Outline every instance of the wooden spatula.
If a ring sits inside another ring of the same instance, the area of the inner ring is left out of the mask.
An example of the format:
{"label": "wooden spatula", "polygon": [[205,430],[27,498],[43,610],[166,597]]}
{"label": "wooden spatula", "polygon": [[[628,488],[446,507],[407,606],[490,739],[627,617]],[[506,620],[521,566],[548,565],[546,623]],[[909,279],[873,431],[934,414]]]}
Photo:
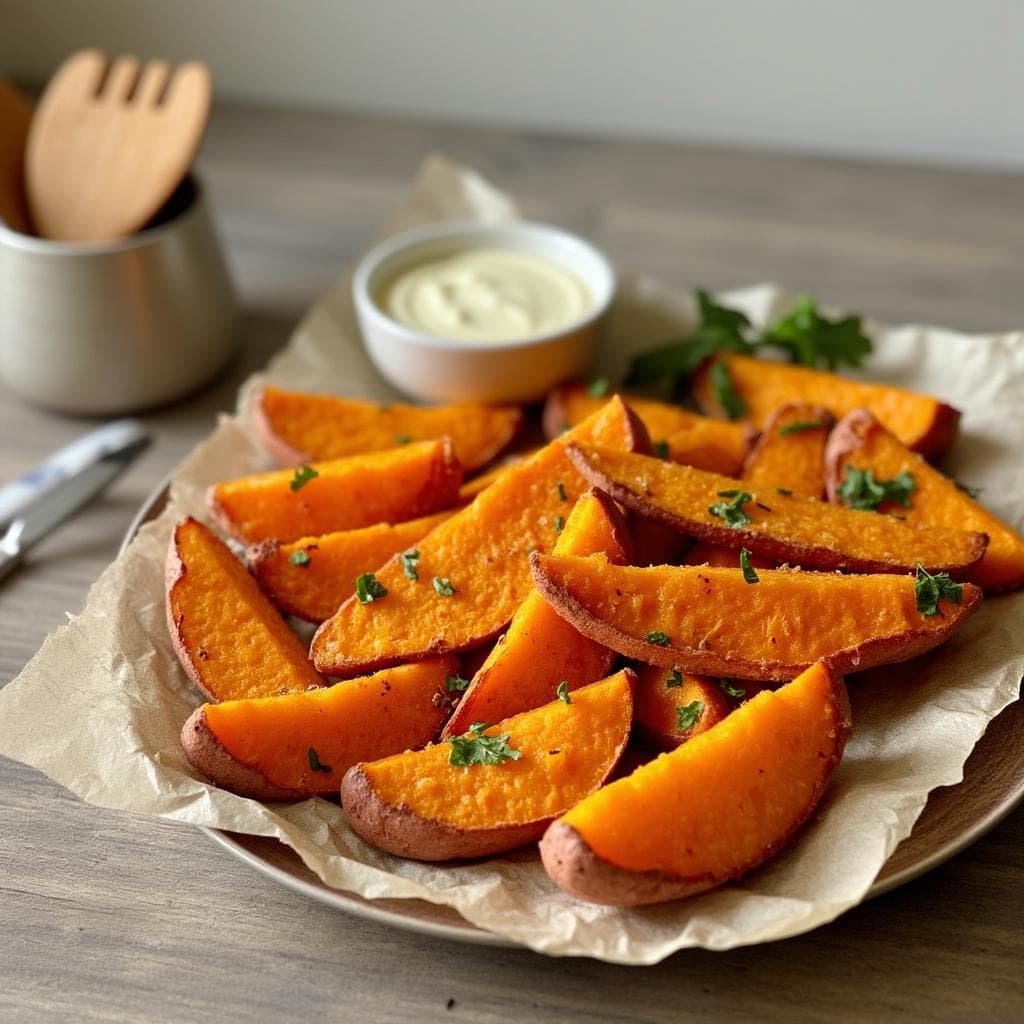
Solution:
{"label": "wooden spatula", "polygon": [[70,57],[55,74],[38,104],[29,134],[26,155],[26,185],[32,219],[40,236],[63,240],[100,241],[123,237],[141,228],[171,195],[188,170],[204,133],[211,102],[211,79],[205,64],[185,63],[174,72],[164,60],[141,65],[133,57],[120,57],[112,62],[98,50],[83,50]]}
{"label": "wooden spatula", "polygon": [[28,212],[24,191],[23,170],[26,140],[32,115],[31,104],[8,82],[0,77],[0,217],[7,226],[18,232],[26,233],[30,230]]}

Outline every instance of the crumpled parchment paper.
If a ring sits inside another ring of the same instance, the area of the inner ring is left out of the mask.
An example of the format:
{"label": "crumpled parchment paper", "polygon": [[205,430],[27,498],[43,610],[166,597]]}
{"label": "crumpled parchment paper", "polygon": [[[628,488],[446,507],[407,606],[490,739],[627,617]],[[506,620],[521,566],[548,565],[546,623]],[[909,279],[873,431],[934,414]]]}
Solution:
{"label": "crumpled parchment paper", "polygon": [[[448,905],[482,928],[549,954],[584,955],[621,963],[652,963],[685,946],[721,949],[791,936],[828,921],[861,900],[894,847],[908,835],[932,788],[959,782],[965,759],[991,719],[1016,697],[1024,666],[1023,594],[990,599],[948,644],[927,657],[851,681],[855,735],[813,823],[794,846],[737,884],[675,904],[623,911],[575,902],[549,882],[532,850],[454,868],[405,862],[374,850],[349,831],[339,806],[323,799],[269,806],[216,790],[194,774],[179,745],[179,729],[200,700],[175,660],[166,629],[162,564],[173,522],[188,513],[205,517],[204,494],[209,483],[270,467],[244,416],[246,397],[264,380],[288,387],[386,399],[393,396],[361,351],[346,276],[310,310],[285,350],[239,394],[239,415],[224,418],[212,436],[194,451],[175,474],[170,505],[95,582],[83,612],[55,632],[17,679],[0,694],[0,752],[34,766],[91,803],[229,831],[274,837],[289,845],[326,884],[370,897],[410,897]],[[966,411],[951,469],[983,489],[985,503],[1019,529],[1024,511],[1024,470],[1015,447],[1024,437],[1024,333],[971,337],[937,328],[873,329],[877,348],[865,375],[936,394]],[[626,278],[610,318],[600,368],[615,377],[636,352],[685,330],[695,315],[689,295],[670,292],[653,281]],[[436,157],[428,161],[387,233],[429,220],[451,218],[507,219],[517,216],[514,204],[473,173]],[[760,325],[787,303],[774,287],[756,286],[723,297]]]}

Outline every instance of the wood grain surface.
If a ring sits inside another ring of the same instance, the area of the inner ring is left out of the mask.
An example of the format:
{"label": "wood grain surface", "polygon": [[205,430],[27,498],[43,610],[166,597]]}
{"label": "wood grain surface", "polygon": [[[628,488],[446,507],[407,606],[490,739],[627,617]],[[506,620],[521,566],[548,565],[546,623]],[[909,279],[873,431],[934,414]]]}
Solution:
{"label": "wood grain surface", "polygon": [[[807,935],[775,944],[723,953],[685,951],[652,968],[628,968],[448,942],[390,929],[301,898],[242,865],[194,829],[90,808],[25,765],[0,760],[0,1021],[234,1021],[485,1022],[726,1021],[1016,1021],[1024,1018],[1024,807],[955,859]],[[1024,179],[652,144],[575,140],[451,126],[328,115],[222,109],[215,116],[200,159],[246,308],[243,351],[217,383],[188,401],[144,416],[157,443],[119,483],[35,551],[26,567],[0,585],[0,683],[11,680],[68,611],[80,611],[90,584],[116,553],[121,536],[147,494],[233,403],[236,386],[283,344],[298,317],[388,216],[425,154],[437,149],[471,164],[520,198],[525,214],[584,232],[617,260],[685,286],[728,287],[769,280],[814,293],[825,303],[893,322],[925,321],[976,331],[1024,324]],[[91,425],[31,407],[0,386],[0,479],[9,479]]]}

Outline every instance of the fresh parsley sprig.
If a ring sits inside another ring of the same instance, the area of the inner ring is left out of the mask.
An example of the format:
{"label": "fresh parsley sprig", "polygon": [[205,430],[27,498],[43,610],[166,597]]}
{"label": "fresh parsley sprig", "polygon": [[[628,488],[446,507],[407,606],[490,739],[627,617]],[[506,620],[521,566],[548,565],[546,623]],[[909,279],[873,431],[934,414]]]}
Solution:
{"label": "fresh parsley sprig", "polygon": [[699,700],[695,700],[684,706],[678,706],[675,708],[677,715],[677,731],[682,732],[691,729],[695,726],[702,716],[704,711],[704,703]]}
{"label": "fresh parsley sprig", "polygon": [[483,765],[498,765],[507,760],[519,760],[523,753],[508,746],[510,734],[503,734],[495,736],[485,736],[484,732],[489,726],[483,721],[471,725],[466,736],[452,737],[449,763],[454,766],[467,767],[478,764]]}
{"label": "fresh parsley sprig", "polygon": [[962,604],[963,586],[951,580],[948,573],[930,574],[919,564],[916,568],[915,589],[915,599],[918,612],[927,617],[940,615],[939,600],[945,600],[952,604]]}
{"label": "fresh parsley sprig", "polygon": [[718,497],[732,499],[728,501],[723,501],[712,504],[707,510],[712,516],[722,519],[729,528],[740,528],[751,523],[751,518],[742,506],[754,500],[749,492],[728,490],[716,493]]}
{"label": "fresh parsley sprig", "polygon": [[908,509],[912,495],[916,490],[916,484],[912,475],[906,469],[890,480],[877,480],[870,468],[862,469],[847,465],[844,479],[838,489],[838,494],[845,504],[852,509],[876,511],[883,502],[890,501]]}

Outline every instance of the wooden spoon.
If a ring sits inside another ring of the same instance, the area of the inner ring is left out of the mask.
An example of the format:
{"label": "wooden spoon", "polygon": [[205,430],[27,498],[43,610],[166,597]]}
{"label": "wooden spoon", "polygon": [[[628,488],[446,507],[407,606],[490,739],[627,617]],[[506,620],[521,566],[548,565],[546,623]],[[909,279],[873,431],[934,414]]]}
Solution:
{"label": "wooden spoon", "polygon": [[64,240],[101,241],[122,237],[142,228],[170,196],[186,174],[201,141],[209,114],[212,87],[208,69],[201,63],[184,64],[172,74],[168,62],[157,60],[142,66],[133,57],[120,57],[111,63],[99,50],[83,50],[70,57],[55,74],[38,104],[29,134],[26,156],[27,191],[32,218],[40,236]]}
{"label": "wooden spoon", "polygon": [[9,228],[22,233],[30,233],[30,224],[24,189],[23,169],[26,140],[32,115],[31,104],[8,82],[0,77],[0,218]]}

